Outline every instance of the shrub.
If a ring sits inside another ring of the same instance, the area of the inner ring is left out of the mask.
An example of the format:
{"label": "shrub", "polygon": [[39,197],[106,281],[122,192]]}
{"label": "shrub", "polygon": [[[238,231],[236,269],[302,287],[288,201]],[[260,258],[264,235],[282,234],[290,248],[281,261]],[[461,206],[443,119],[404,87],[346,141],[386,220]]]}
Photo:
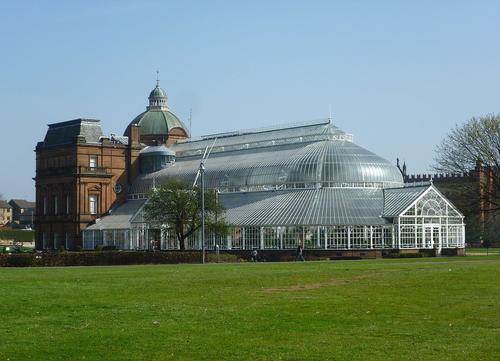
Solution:
{"label": "shrub", "polygon": [[87,252],[37,253],[13,254],[0,254],[0,266],[7,267],[49,266],[87,266],[149,264],[201,263],[201,252],[184,252],[180,251],[158,252],[136,251],[85,251]]}
{"label": "shrub", "polygon": [[237,254],[221,253],[218,255],[215,253],[207,253],[207,259],[206,257],[207,262],[214,263],[232,263],[241,262],[240,258]]}
{"label": "shrub", "polygon": [[33,242],[34,240],[34,231],[30,230],[0,230],[0,239],[6,240],[10,240],[14,242]]}

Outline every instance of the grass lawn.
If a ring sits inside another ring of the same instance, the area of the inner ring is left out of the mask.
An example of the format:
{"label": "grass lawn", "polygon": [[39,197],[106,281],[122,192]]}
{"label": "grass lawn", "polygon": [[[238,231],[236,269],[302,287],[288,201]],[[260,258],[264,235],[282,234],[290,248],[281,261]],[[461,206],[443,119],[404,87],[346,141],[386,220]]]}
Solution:
{"label": "grass lawn", "polygon": [[500,248],[488,248],[490,249],[482,248],[467,248],[466,250],[466,254],[469,255],[488,255],[486,254],[495,255],[500,255]]}
{"label": "grass lawn", "polygon": [[180,265],[10,269],[0,269],[0,360],[327,360],[500,360],[500,255],[471,257],[284,263]]}

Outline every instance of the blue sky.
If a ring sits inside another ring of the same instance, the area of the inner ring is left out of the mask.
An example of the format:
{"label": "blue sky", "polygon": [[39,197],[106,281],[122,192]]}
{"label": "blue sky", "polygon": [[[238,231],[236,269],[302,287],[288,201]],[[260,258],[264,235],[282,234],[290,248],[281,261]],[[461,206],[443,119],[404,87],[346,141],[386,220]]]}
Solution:
{"label": "blue sky", "polygon": [[0,192],[7,198],[34,198],[35,144],[43,138],[49,123],[83,117],[101,118],[105,133],[122,133],[131,119],[144,110],[159,68],[162,87],[167,91],[171,110],[186,122],[192,108],[192,133],[196,135],[315,119],[327,117],[331,105],[334,121],[341,129],[353,134],[355,142],[391,161],[399,157],[407,163],[410,172],[421,173],[430,170],[436,145],[453,126],[474,116],[500,112],[500,2],[496,1],[200,1],[88,1],[0,1],[0,36],[2,47],[0,58],[0,155],[3,159],[0,174]]}

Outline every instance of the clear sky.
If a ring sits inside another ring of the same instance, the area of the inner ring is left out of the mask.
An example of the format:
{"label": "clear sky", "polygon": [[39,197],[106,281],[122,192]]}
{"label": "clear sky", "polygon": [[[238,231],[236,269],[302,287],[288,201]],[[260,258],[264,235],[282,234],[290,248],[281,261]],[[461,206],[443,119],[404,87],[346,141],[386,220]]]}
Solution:
{"label": "clear sky", "polygon": [[356,143],[392,161],[399,157],[407,163],[409,172],[420,173],[430,170],[436,145],[451,127],[474,116],[500,112],[500,1],[401,1],[95,1],[0,1],[0,192],[7,198],[34,198],[35,144],[44,138],[48,123],[83,117],[100,118],[105,132],[121,134],[132,119],[146,108],[148,93],[154,86],[158,68],[162,87],[168,92],[170,109],[186,122],[192,108],[192,133],[196,135],[316,119],[327,117],[331,105],[334,121],[341,129],[353,134]]}

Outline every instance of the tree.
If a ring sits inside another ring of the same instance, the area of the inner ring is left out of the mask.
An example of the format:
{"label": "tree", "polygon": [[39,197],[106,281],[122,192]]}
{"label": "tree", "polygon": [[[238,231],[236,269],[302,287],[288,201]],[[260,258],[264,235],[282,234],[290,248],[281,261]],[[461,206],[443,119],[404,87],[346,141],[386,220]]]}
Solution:
{"label": "tree", "polygon": [[463,183],[460,190],[464,197],[475,203],[470,205],[472,209],[480,209],[488,215],[487,222],[483,231],[484,235],[499,233],[494,231],[499,226],[500,218],[500,114],[496,115],[489,115],[477,118],[473,118],[464,124],[455,126],[437,148],[434,168],[439,172],[450,173],[469,173],[476,168],[481,173],[480,182]]}
{"label": "tree", "polygon": [[[186,183],[174,180],[171,180],[157,188],[152,190],[148,195],[148,200],[144,208],[145,218],[150,227],[157,228],[162,228],[174,232],[178,241],[181,250],[185,250],[186,246],[186,239],[200,229],[201,225],[201,191],[199,187],[193,187]],[[205,219],[206,231],[213,232],[218,235],[223,235],[227,233],[228,227],[223,217],[224,208],[217,200],[217,194],[213,191],[205,190]]]}

